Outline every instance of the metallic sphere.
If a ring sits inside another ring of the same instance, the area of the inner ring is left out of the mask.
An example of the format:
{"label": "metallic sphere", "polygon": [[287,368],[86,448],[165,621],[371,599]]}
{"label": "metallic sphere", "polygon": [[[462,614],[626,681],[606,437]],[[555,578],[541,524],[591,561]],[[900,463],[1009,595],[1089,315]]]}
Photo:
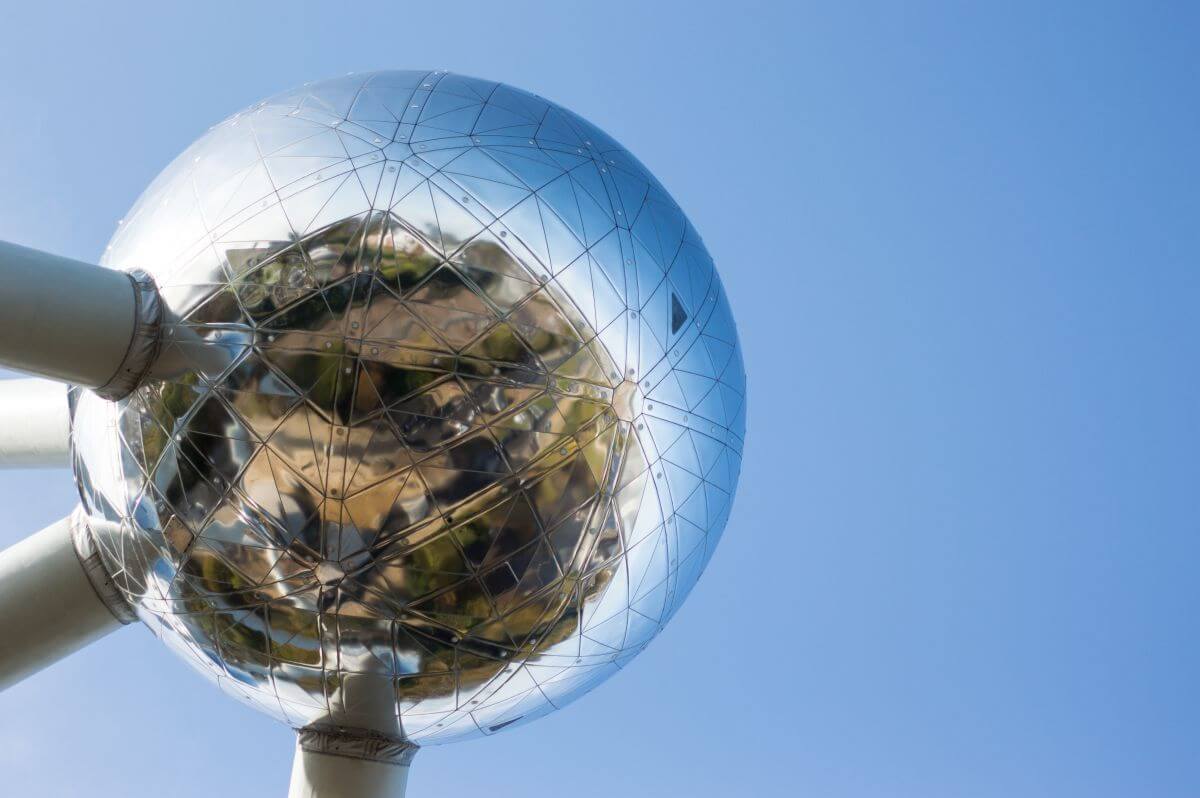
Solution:
{"label": "metallic sphere", "polygon": [[259,103],[212,128],[157,177],[123,222],[105,254],[105,266],[144,269],[155,278],[170,316],[161,358],[176,371],[115,404],[78,389],[72,395],[73,464],[104,563],[140,618],[178,654],[229,692],[295,727],[352,727],[426,745],[489,733],[562,707],[637,656],[681,604],[714,550],[728,517],[740,467],[745,415],[744,372],[730,309],[710,256],[679,207],[639,162],[604,132],[554,103],[502,84],[438,72],[382,72],[315,83]]}

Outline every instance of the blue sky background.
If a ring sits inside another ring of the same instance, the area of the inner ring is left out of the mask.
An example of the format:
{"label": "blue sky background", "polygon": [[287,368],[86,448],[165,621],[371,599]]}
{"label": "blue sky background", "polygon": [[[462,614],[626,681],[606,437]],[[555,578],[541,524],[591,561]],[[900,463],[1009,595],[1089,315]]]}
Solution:
{"label": "blue sky background", "polygon": [[[1197,639],[1200,548],[1200,330],[1200,122],[1197,12],[1184,3],[525,3],[208,3],[12,3],[5,9],[0,77],[0,237],[87,260],[97,257],[125,211],[158,170],[211,124],[254,100],[308,80],[379,67],[444,68],[524,86],[576,110],[616,136],[652,169],[688,212],[718,262],[740,326],[751,393],[749,440],[739,497],[721,549],[673,625],[630,668],[563,712],[494,738],[420,752],[410,781],[411,796],[525,795],[553,790],[586,796],[1157,796],[1200,794],[1200,646]],[[0,695],[0,772],[13,796],[271,796],[285,793],[293,735],[208,687],[140,628],[126,629]],[[66,513],[76,498],[67,472],[3,473],[3,546]]]}

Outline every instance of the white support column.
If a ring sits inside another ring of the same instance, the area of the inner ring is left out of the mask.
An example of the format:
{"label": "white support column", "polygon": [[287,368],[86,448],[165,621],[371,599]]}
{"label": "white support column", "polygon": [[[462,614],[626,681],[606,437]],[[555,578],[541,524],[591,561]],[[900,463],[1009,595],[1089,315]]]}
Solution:
{"label": "white support column", "polygon": [[56,379],[96,387],[108,381],[123,361],[135,328],[135,293],[127,274],[0,241],[0,273],[5,288],[0,294],[0,360],[10,367]]}
{"label": "white support column", "polygon": [[69,466],[69,414],[66,394],[67,386],[61,383],[40,379],[0,379],[0,468],[65,468]]}
{"label": "white support column", "polygon": [[288,798],[405,798],[409,766],[303,751],[298,744],[292,771]]}
{"label": "white support column", "polygon": [[0,241],[0,345],[0,363],[13,369],[91,388],[107,398],[122,398],[134,389],[150,369],[159,347],[163,310],[154,282],[145,274],[116,271]]}
{"label": "white support column", "polygon": [[298,736],[288,798],[404,798],[410,765],[417,750],[415,745],[374,736],[309,729],[301,729]]}
{"label": "white support column", "polygon": [[[120,627],[131,619],[116,617],[121,605],[106,603],[100,592],[112,586],[102,572],[96,573],[93,553],[80,558],[73,538],[79,519],[65,518],[0,552],[0,691]],[[110,595],[109,602],[120,601]]]}

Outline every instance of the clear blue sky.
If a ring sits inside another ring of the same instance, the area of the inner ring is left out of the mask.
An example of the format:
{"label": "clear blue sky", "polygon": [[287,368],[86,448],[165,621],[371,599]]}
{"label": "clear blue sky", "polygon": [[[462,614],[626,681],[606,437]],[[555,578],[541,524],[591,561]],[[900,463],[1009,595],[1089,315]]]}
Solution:
{"label": "clear blue sky", "polygon": [[[720,551],[673,625],[630,668],[563,712],[495,738],[421,752],[409,789],[414,798],[568,791],[572,797],[733,795],[849,797],[1192,796],[1200,793],[1200,580],[1200,329],[1199,18],[1182,3],[524,3],[15,3],[6,8],[0,66],[0,238],[94,259],[144,184],[208,125],[263,96],[312,79],[379,67],[442,68],[507,81],[563,103],[604,127],[638,155],[684,206],[718,262],[741,329],[751,395],[748,445],[739,498]],[[139,628],[126,629],[0,696],[0,773],[13,796],[282,796],[288,776],[292,734],[210,688]],[[4,545],[67,512],[74,494],[66,472],[0,474]]]}

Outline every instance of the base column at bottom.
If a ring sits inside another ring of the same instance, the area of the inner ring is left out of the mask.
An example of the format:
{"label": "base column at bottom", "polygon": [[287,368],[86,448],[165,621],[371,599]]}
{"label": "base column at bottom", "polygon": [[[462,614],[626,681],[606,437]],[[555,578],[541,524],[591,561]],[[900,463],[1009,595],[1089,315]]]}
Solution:
{"label": "base column at bottom", "polygon": [[410,765],[418,746],[353,732],[301,729],[298,734],[288,798],[404,798]]}

